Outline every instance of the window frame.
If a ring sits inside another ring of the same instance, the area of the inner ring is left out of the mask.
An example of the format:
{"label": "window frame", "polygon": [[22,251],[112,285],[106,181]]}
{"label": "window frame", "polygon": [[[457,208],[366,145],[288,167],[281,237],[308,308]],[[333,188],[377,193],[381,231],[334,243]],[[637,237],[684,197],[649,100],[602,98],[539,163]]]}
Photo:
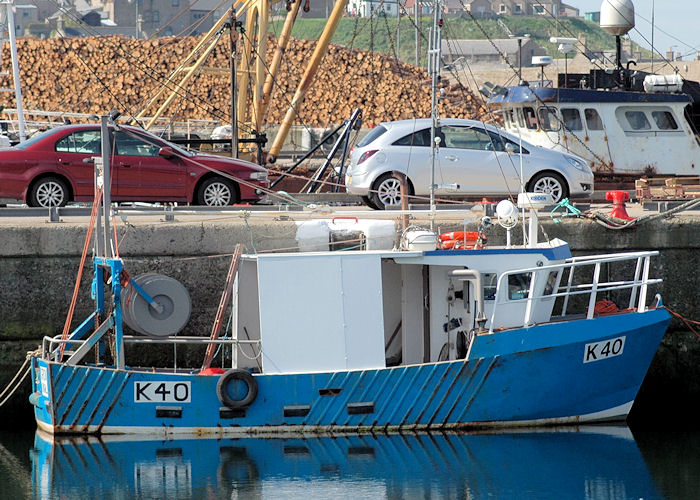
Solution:
{"label": "window frame", "polygon": [[[572,132],[584,132],[584,126],[580,111],[578,108],[572,107],[562,107],[560,110],[562,118],[562,123],[566,130]],[[578,128],[570,127],[565,116],[565,112],[575,112],[575,121],[578,125]]]}

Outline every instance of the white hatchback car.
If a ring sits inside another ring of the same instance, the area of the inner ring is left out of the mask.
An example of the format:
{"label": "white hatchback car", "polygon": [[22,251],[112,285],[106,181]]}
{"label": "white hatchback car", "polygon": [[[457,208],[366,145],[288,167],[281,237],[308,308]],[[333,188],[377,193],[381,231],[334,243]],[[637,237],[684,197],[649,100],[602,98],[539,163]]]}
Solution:
{"label": "white hatchback car", "polygon": [[[438,198],[455,197],[462,198],[517,194],[521,188],[521,168],[525,189],[529,192],[548,192],[556,202],[566,197],[590,197],[593,191],[593,174],[588,164],[579,157],[522,142],[522,155],[518,153],[520,140],[506,131],[479,121],[460,119],[440,119],[436,135],[440,140],[435,160],[435,194]],[[368,206],[377,209],[400,204],[400,184],[393,171],[404,172],[408,178],[410,194],[419,197],[429,197],[431,178],[430,118],[380,123],[353,148],[345,180],[348,193],[361,195]]]}

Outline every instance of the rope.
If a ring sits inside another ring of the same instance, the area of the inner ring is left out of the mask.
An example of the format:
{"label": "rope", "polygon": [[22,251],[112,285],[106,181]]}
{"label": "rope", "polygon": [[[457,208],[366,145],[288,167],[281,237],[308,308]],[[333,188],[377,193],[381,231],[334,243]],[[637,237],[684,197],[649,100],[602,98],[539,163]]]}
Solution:
{"label": "rope", "polygon": [[666,310],[672,315],[677,318],[680,319],[693,334],[700,339],[700,333],[695,327],[700,325],[700,321],[697,321],[686,318],[680,314],[670,309],[669,307],[665,306]]}
{"label": "rope", "polygon": [[[98,187],[95,194],[95,198],[93,202],[90,221],[87,232],[77,276],[71,302],[62,333],[61,340],[65,341],[68,337],[76,304],[85,263],[90,244],[91,238],[100,204],[99,200],[102,193],[102,187]],[[60,347],[59,361],[61,362],[65,348],[64,341]]]}
{"label": "rope", "polygon": [[643,222],[647,222],[661,218],[667,218],[676,213],[683,211],[692,209],[700,205],[700,199],[695,199],[686,202],[672,209],[659,213],[640,217],[630,221],[621,222],[617,219],[599,213],[588,211],[578,216],[587,218],[592,220],[600,225],[609,229],[618,230],[628,229],[634,227]]}

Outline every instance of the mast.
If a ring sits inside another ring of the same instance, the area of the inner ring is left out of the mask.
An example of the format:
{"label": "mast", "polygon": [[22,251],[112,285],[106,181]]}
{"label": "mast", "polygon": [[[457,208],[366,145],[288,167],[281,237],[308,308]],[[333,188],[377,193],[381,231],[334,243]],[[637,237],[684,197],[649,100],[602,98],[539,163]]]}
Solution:
{"label": "mast", "polygon": [[5,4],[6,12],[7,28],[9,37],[13,78],[19,134],[20,141],[26,140],[26,135],[21,87],[20,82],[18,58],[16,40],[16,34],[13,8],[15,3],[11,0],[1,0],[0,4]]}
{"label": "mast", "polygon": [[437,89],[440,78],[441,60],[441,30],[443,22],[442,19],[442,0],[434,0],[433,26],[430,32],[430,42],[428,67],[429,73],[432,77],[431,96],[431,174],[430,197],[431,223],[432,230],[435,208],[435,162],[439,146],[440,138],[437,134],[437,129],[439,125]]}

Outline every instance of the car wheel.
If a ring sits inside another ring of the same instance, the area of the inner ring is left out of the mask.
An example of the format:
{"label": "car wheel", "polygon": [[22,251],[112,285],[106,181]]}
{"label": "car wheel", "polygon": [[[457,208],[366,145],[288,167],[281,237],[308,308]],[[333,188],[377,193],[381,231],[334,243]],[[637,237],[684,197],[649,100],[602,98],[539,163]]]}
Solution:
{"label": "car wheel", "polygon": [[221,177],[215,177],[205,180],[200,186],[197,195],[197,201],[199,205],[212,206],[224,206],[231,205],[237,202],[237,191],[234,182]]}
{"label": "car wheel", "polygon": [[32,186],[28,200],[28,205],[34,207],[61,207],[66,205],[68,201],[68,189],[65,181],[57,177],[46,177],[39,180]]}
{"label": "car wheel", "polygon": [[377,208],[373,203],[369,196],[362,196],[361,198],[363,203],[367,206],[372,209],[377,209]]}
{"label": "car wheel", "polygon": [[569,190],[566,182],[562,176],[553,172],[543,172],[534,176],[530,182],[528,191],[532,192],[541,193],[551,194],[554,204],[569,196]]}
{"label": "car wheel", "polygon": [[[399,179],[390,173],[385,173],[376,180],[372,187],[372,191],[369,195],[369,199],[374,209],[384,210],[387,205],[400,205],[401,201],[400,184]],[[409,195],[412,194],[409,187]]]}

